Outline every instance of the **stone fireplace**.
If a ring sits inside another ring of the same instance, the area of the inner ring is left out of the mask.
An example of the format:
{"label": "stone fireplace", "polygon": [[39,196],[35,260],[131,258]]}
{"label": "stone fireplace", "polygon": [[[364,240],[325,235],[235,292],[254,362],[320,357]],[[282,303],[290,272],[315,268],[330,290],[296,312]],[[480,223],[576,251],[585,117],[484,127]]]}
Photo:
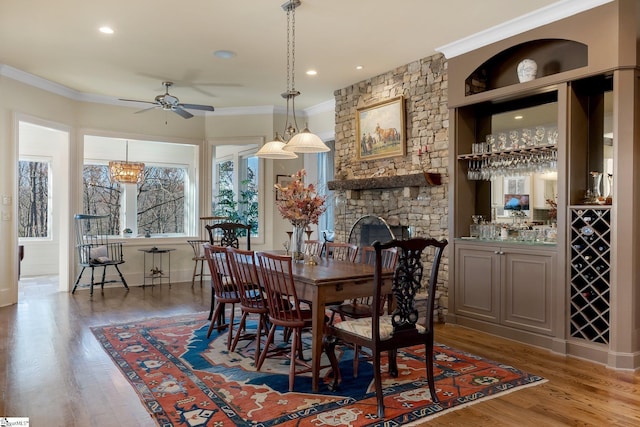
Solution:
{"label": "stone fireplace", "polygon": [[[352,226],[358,219],[366,215],[383,217],[389,225],[405,232],[409,226],[414,236],[426,236],[440,239],[448,237],[448,216],[447,177],[449,138],[448,132],[449,122],[447,99],[447,62],[444,56],[438,54],[402,66],[383,74],[334,92],[336,109],[335,180],[328,184],[334,196],[335,241],[347,241]],[[362,160],[357,157],[356,114],[359,107],[386,100],[400,95],[404,97],[406,144],[406,155],[372,160]],[[446,314],[448,282],[448,251],[444,251],[439,278],[438,292],[441,296],[439,316]]]}

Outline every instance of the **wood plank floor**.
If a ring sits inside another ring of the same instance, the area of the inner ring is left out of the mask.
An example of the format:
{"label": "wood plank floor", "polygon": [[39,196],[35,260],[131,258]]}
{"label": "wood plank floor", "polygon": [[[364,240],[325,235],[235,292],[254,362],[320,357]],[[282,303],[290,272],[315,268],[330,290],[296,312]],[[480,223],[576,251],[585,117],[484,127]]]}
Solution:
{"label": "wood plank floor", "polygon": [[[123,426],[156,426],[133,389],[99,345],[88,327],[137,320],[144,318],[207,311],[211,294],[207,286],[191,288],[190,282],[143,289],[136,286],[127,292],[119,286],[96,292],[92,300],[84,289],[75,295],[49,291],[42,287],[22,292],[19,304],[0,309],[0,416],[22,416],[30,418],[31,426],[95,426],[100,427]],[[522,369],[545,377],[549,381],[544,384],[518,391],[458,410],[431,420],[429,426],[640,426],[640,373],[615,371],[596,364],[557,355],[538,349],[452,325],[438,325],[435,336],[438,342]]]}

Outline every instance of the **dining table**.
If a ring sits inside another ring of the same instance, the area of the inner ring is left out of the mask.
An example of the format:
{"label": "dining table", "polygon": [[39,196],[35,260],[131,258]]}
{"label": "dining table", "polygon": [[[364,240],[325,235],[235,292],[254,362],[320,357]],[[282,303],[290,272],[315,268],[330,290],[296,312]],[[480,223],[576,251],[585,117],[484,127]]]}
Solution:
{"label": "dining table", "polygon": [[[324,258],[319,258],[316,263],[300,262],[292,262],[292,274],[298,298],[311,302],[312,318],[312,340],[311,344],[312,386],[314,392],[318,392],[323,340],[325,317],[325,305],[329,303],[374,295],[374,266],[362,263],[355,263]],[[390,293],[393,270],[383,270],[383,292]]]}

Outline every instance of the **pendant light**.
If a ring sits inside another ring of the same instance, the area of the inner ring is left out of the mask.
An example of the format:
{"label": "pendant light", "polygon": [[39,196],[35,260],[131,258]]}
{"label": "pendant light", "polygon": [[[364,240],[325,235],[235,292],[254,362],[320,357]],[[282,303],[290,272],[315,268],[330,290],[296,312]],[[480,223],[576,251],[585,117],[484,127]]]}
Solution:
{"label": "pendant light", "polygon": [[131,183],[138,183],[142,181],[143,173],[145,165],[139,162],[129,162],[128,159],[128,139],[126,142],[126,153],[125,162],[119,161],[109,161],[109,169],[110,179],[112,182],[116,182],[124,184]]}
{"label": "pendant light", "polygon": [[[277,133],[274,140],[266,143],[256,154],[257,157],[276,159],[292,159],[298,157],[296,153],[310,153],[325,152],[330,150],[317,135],[312,134],[306,126],[302,132],[298,132],[298,127],[295,112],[295,98],[301,94],[295,88],[295,9],[301,5],[301,0],[289,0],[281,6],[287,13],[287,90],[280,95],[286,99],[286,114],[285,129],[281,138]],[[289,114],[291,110],[293,121],[290,121]]]}

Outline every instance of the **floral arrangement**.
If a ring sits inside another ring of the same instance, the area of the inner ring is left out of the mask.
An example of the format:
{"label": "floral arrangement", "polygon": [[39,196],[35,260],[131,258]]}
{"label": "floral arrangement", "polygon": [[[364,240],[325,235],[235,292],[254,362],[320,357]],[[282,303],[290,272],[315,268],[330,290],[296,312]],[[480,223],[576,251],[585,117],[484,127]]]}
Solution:
{"label": "floral arrangement", "polygon": [[557,203],[555,200],[551,199],[546,199],[546,202],[550,207],[548,214],[549,218],[552,219],[556,219],[557,217]]}
{"label": "floral arrangement", "polygon": [[305,187],[303,180],[306,175],[306,171],[302,169],[290,177],[294,179],[286,185],[275,184],[276,190],[281,192],[280,195],[281,200],[276,201],[278,209],[283,218],[287,219],[296,227],[305,226],[309,224],[317,224],[320,216],[326,209],[324,196],[318,194],[312,183]]}

